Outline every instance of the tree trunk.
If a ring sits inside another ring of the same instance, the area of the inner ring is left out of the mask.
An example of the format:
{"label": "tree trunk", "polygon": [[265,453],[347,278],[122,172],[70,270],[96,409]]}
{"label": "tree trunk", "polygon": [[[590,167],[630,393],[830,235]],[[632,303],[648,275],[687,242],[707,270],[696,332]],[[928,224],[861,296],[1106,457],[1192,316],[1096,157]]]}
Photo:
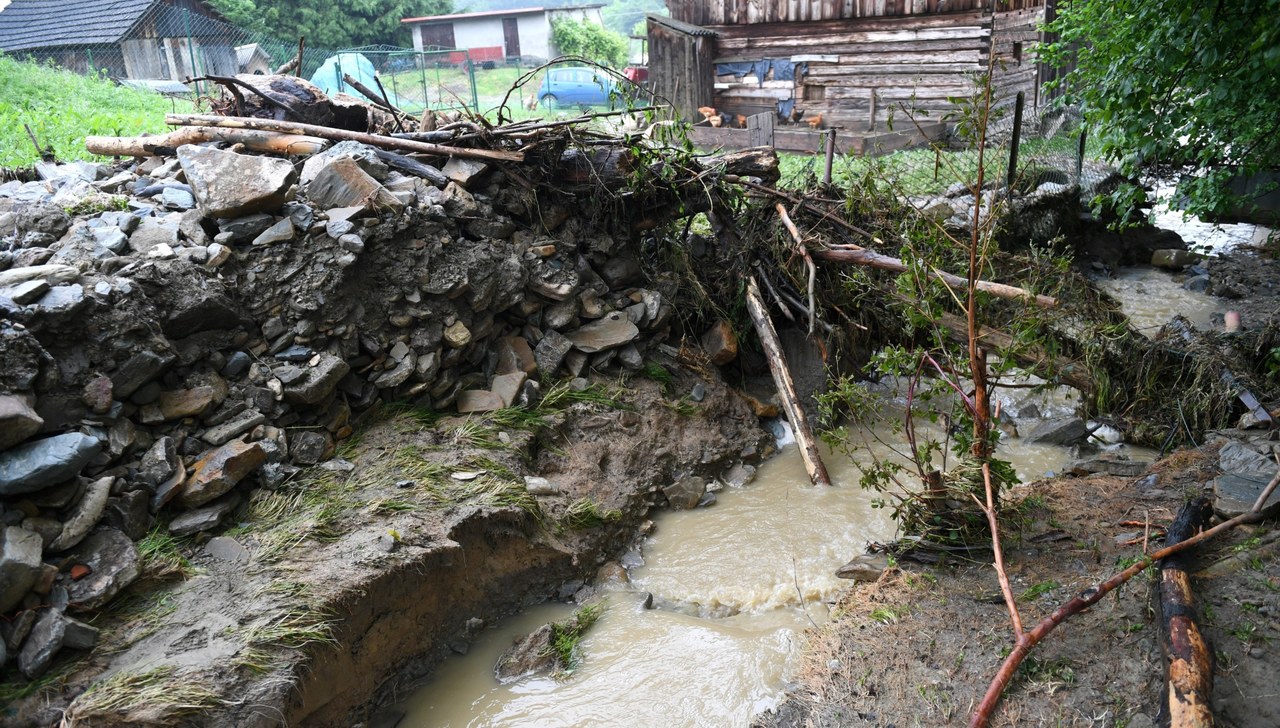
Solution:
{"label": "tree trunk", "polygon": [[[1196,620],[1192,587],[1188,567],[1189,555],[1184,551],[1161,560],[1159,593],[1162,618],[1162,635],[1167,661],[1167,685],[1163,700],[1169,728],[1212,728],[1214,721],[1209,701],[1212,691],[1212,665],[1209,648]],[[1166,544],[1171,545],[1190,538],[1208,525],[1212,512],[1208,498],[1200,497],[1186,504],[1168,530]]]}

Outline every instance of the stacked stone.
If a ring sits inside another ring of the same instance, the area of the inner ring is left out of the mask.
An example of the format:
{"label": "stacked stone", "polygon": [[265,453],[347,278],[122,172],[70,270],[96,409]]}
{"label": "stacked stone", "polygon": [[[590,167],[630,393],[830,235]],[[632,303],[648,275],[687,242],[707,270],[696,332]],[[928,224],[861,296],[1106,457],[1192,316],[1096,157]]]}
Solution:
{"label": "stacked stone", "polygon": [[0,662],[34,680],[62,648],[91,648],[97,632],[82,621],[140,576],[136,542],[159,524],[179,537],[216,530],[256,487],[277,488],[301,469],[331,457],[338,442],[351,433],[351,417],[381,400],[467,413],[535,403],[543,381],[592,370],[641,369],[647,351],[670,334],[674,282],[644,283],[637,247],[625,222],[603,219],[591,201],[539,199],[536,169],[514,171],[461,160],[401,174],[371,147],[347,142],[300,162],[194,145],[114,169],[95,164],[38,165],[39,181],[0,184]]}

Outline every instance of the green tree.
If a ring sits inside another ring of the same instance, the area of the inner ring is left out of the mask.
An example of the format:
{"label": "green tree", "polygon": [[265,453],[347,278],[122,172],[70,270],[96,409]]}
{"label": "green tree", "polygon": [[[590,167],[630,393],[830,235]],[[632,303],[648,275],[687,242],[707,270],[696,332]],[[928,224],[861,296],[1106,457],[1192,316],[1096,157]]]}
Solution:
{"label": "green tree", "polygon": [[563,18],[553,21],[551,38],[552,44],[561,54],[582,56],[602,64],[617,67],[625,64],[627,60],[627,41],[621,34],[607,29],[603,26],[589,21],[580,21],[569,18]]}
{"label": "green tree", "polygon": [[1059,40],[1043,49],[1043,58],[1056,65],[1078,64],[1064,80],[1069,96],[1082,103],[1092,133],[1097,135],[1107,156],[1121,160],[1129,172],[1152,163],[1193,166],[1203,172],[1178,186],[1193,213],[1223,212],[1235,202],[1224,190],[1223,182],[1236,173],[1250,174],[1280,164],[1280,117],[1276,104],[1280,89],[1280,0],[1074,0],[1059,5],[1058,18],[1046,28],[1059,34]]}
{"label": "green tree", "polygon": [[410,30],[400,22],[402,18],[446,14],[453,10],[452,0],[210,0],[211,4],[233,22],[247,29],[262,31],[287,41],[304,35],[310,48],[338,49],[375,44],[407,46],[411,43]]}
{"label": "green tree", "polygon": [[649,13],[664,15],[669,15],[664,0],[615,0],[601,9],[601,18],[606,27],[623,35],[634,34],[637,27],[643,27],[644,16]]}

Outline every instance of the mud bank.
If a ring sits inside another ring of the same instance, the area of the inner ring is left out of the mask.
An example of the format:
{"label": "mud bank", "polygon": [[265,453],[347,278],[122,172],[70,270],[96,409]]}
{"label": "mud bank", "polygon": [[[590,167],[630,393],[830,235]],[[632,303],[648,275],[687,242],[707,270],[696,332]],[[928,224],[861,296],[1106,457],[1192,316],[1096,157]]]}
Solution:
{"label": "mud bank", "polygon": [[[122,165],[41,165],[37,181],[0,184],[0,568],[5,724],[36,725],[68,720],[87,722],[161,723],[232,710],[236,721],[312,720],[340,724],[388,678],[387,665],[438,649],[435,638],[546,595],[551,585],[590,575],[599,556],[633,533],[654,503],[696,506],[708,480],[765,455],[752,411],[713,380],[694,384],[679,366],[736,354],[736,340],[718,339],[721,350],[704,353],[696,343],[704,327],[677,279],[653,264],[663,221],[689,206],[684,192],[603,186],[568,138],[545,137],[520,168],[453,159],[436,167],[346,141],[306,160],[194,145]],[[345,660],[299,667],[301,653],[335,642],[352,652]],[[322,680],[296,697],[303,675]],[[364,604],[366,592],[390,611]]]}

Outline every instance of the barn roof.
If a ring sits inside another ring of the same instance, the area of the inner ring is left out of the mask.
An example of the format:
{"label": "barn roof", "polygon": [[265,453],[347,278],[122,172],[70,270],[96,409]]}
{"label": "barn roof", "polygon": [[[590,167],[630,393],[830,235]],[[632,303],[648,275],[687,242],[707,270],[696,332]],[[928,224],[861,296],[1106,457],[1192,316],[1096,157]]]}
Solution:
{"label": "barn roof", "polygon": [[62,46],[115,43],[125,36],[137,21],[158,0],[13,0],[0,14],[0,50],[11,52],[30,49]]}

